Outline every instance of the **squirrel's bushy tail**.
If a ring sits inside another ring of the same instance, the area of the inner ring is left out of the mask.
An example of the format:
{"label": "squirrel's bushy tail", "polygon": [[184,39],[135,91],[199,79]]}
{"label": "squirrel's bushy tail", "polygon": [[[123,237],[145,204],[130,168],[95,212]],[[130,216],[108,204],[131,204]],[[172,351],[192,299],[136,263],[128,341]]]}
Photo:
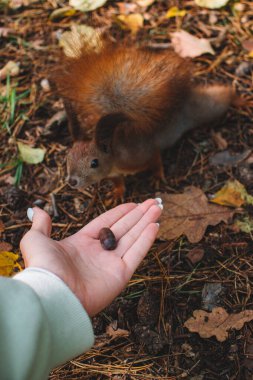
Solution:
{"label": "squirrel's bushy tail", "polygon": [[189,129],[214,122],[225,114],[229,107],[236,101],[236,97],[234,89],[230,86],[215,84],[216,85],[204,86],[199,86],[193,87],[189,96],[185,104],[184,110],[185,118],[189,124]]}

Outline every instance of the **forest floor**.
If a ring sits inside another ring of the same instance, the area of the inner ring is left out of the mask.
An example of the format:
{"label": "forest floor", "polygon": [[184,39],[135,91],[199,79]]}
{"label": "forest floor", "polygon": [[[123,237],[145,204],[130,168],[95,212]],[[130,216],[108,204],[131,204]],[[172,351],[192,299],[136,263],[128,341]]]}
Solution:
{"label": "forest floor", "polygon": [[[56,61],[56,52],[60,49],[58,38],[74,24],[85,24],[102,30],[110,40],[118,44],[131,40],[133,44],[172,49],[170,33],[183,29],[194,35],[211,41],[215,53],[194,58],[194,81],[205,83],[231,83],[244,100],[242,107],[231,108],[226,116],[214,127],[196,130],[186,135],[171,149],[164,152],[163,159],[167,184],[160,183],[159,193],[182,194],[187,186],[199,187],[207,196],[215,193],[230,179],[237,179],[253,196],[253,97],[252,93],[253,67],[253,7],[251,1],[229,2],[224,8],[213,10],[198,7],[193,1],[155,1],[149,6],[139,6],[132,2],[109,1],[101,7],[89,13],[76,12],[52,17],[52,12],[69,4],[56,0],[38,1],[28,0],[12,0],[9,5],[0,5],[0,43],[1,53],[0,70],[11,60],[19,65],[17,76],[0,80],[0,159],[0,243],[8,243],[6,250],[20,254],[19,241],[30,226],[25,213],[28,207],[36,204],[49,212],[53,220],[52,238],[60,239],[71,234],[92,219],[108,209],[108,185],[95,186],[80,192],[69,187],[66,181],[66,155],[71,144],[62,102],[48,87],[49,74]],[[239,330],[231,329],[223,342],[218,341],[215,336],[204,338],[184,327],[185,321],[192,316],[195,310],[203,309],[210,310],[215,306],[220,306],[230,314],[253,309],[253,245],[251,227],[245,233],[235,227],[235,219],[239,217],[253,219],[253,205],[246,205],[236,210],[233,222],[208,227],[202,239],[197,243],[190,243],[184,235],[171,240],[157,239],[149,253],[125,290],[109,307],[93,319],[96,341],[95,346],[88,352],[51,372],[50,379],[185,379],[198,380],[253,379],[253,321],[246,323]],[[145,173],[127,177],[125,201],[140,202],[156,194],[151,176]],[[35,165],[28,165],[19,158],[17,142],[46,149],[45,160]],[[144,24],[135,35],[117,21],[118,16],[129,12],[144,14]],[[223,150],[231,156],[248,151],[247,160],[229,165],[212,165],[210,159]],[[186,11],[184,15],[166,18],[165,13],[174,6]],[[191,252],[201,256],[195,261],[188,258]],[[20,255],[19,264],[24,266]]]}

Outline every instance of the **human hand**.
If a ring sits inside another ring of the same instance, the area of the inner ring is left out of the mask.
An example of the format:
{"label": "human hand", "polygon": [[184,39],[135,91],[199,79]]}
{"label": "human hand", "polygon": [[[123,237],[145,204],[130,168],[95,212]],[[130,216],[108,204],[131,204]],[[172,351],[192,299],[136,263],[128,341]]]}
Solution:
{"label": "human hand", "polygon": [[[140,204],[128,203],[117,206],[96,218],[76,233],[60,241],[56,241],[50,238],[51,232],[51,220],[48,214],[37,207],[33,208],[32,228],[23,236],[20,246],[26,267],[36,267],[45,269],[55,274],[64,281],[78,298],[90,316],[93,316],[110,304],[117,295],[124,289],[137,267],[146,255],[155,239],[159,227],[156,222],[160,215],[162,207],[156,199],[150,199]],[[102,227],[109,227],[113,232],[118,243],[117,248],[111,252],[103,249],[98,238],[99,232]]]}

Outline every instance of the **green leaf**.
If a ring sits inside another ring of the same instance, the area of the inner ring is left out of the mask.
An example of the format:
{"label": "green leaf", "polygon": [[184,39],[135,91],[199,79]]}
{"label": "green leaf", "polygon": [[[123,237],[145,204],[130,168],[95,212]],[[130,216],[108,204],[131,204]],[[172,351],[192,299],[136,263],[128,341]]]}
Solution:
{"label": "green leaf", "polygon": [[21,142],[18,142],[18,148],[21,160],[29,164],[37,164],[43,161],[44,159],[45,154],[46,150],[44,149],[37,148],[33,148],[28,145]]}

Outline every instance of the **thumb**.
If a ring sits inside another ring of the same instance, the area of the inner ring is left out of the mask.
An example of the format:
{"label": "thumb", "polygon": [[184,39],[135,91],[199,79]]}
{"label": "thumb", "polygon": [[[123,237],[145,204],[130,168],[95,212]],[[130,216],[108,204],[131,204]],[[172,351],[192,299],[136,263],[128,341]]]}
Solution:
{"label": "thumb", "polygon": [[48,237],[50,237],[51,233],[52,224],[50,216],[44,211],[37,207],[33,207],[35,208],[28,208],[27,213],[27,215],[32,224],[31,230],[36,230]]}

